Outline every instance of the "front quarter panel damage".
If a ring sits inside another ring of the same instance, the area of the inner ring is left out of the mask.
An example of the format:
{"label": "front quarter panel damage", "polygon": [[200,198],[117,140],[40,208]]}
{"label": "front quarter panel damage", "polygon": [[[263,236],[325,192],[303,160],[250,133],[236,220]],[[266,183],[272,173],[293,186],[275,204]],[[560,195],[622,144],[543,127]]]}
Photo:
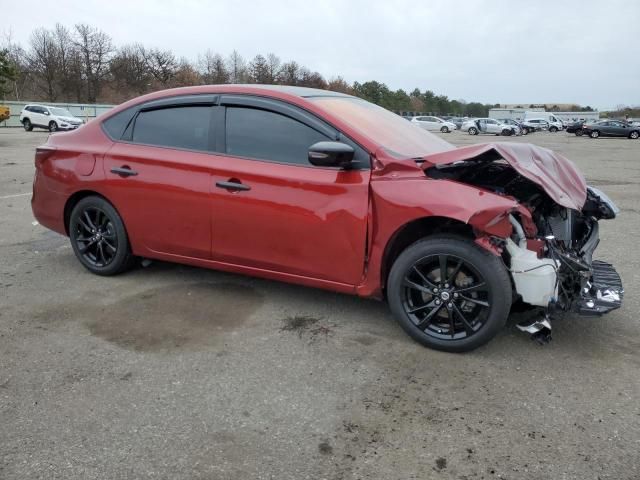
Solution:
{"label": "front quarter panel damage", "polygon": [[365,283],[358,288],[359,294],[365,296],[380,296],[380,288],[386,280],[381,277],[382,264],[386,246],[397,232],[412,221],[428,217],[440,217],[455,220],[469,225],[473,228],[478,244],[495,254],[499,254],[500,250],[489,240],[493,237],[507,238],[513,230],[508,218],[509,213],[515,212],[520,214],[524,224],[535,231],[529,212],[513,198],[499,195],[457,182],[434,180],[424,177],[399,178],[395,179],[387,178],[371,179],[373,226],[370,258]]}

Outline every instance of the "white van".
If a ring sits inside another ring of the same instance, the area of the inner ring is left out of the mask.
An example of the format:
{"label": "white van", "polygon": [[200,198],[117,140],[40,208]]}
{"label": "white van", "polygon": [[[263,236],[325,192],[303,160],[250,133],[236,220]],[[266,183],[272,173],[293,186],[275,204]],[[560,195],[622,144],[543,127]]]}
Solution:
{"label": "white van", "polygon": [[556,132],[565,128],[564,123],[557,117],[551,112],[530,111],[526,111],[524,115],[523,121],[527,121],[533,119],[539,119],[546,120],[549,124],[549,132]]}

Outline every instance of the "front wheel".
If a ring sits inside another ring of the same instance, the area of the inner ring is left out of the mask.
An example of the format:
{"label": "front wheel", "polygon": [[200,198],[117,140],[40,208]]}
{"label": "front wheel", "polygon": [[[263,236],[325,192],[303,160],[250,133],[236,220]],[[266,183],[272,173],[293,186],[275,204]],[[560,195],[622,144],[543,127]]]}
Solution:
{"label": "front wheel", "polygon": [[553,126],[549,128],[549,132],[554,133],[558,132],[558,128]]}
{"label": "front wheel", "polygon": [[23,127],[25,131],[31,131],[33,130],[33,126],[28,118],[23,121]]}
{"label": "front wheel", "polygon": [[502,130],[502,135],[505,136],[511,136],[513,133],[514,132],[510,129],[506,129]]}
{"label": "front wheel", "polygon": [[58,130],[58,126],[56,122],[55,121],[51,121],[48,126],[50,132],[55,132]]}
{"label": "front wheel", "polygon": [[450,131],[448,127],[447,126],[443,126],[440,131],[443,133],[449,133]]}
{"label": "front wheel", "polygon": [[632,139],[638,139],[640,137],[640,133],[637,131],[633,131],[629,134],[629,138]]}
{"label": "front wheel", "polygon": [[582,129],[578,129],[575,131],[575,135],[578,136],[582,136],[584,135],[584,131]]}
{"label": "front wheel", "polygon": [[468,130],[469,135],[476,135],[478,134],[478,130],[474,127],[470,127]]}
{"label": "front wheel", "polygon": [[130,268],[133,264],[134,260],[123,221],[113,206],[102,197],[94,196],[88,196],[79,201],[72,211],[69,223],[69,234],[72,247],[76,256],[83,266],[93,273],[105,276],[118,274]]}
{"label": "front wheel", "polygon": [[512,289],[509,276],[500,258],[482,249],[471,240],[457,236],[435,236],[418,241],[403,251],[393,264],[387,283],[387,298],[393,314],[404,330],[416,341],[430,348],[452,352],[463,352],[477,348],[492,339],[506,324],[512,301]]}
{"label": "front wheel", "polygon": [[596,130],[594,130],[590,133],[590,137],[595,139],[600,137],[600,132]]}
{"label": "front wheel", "polygon": [[521,131],[522,133],[522,135],[528,135],[529,132],[527,128],[523,127]]}

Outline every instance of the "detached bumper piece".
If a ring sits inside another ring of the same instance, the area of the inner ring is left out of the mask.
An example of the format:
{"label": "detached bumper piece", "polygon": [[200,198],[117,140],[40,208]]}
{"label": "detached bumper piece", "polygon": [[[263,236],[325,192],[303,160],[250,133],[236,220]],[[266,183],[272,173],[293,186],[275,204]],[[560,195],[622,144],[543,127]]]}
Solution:
{"label": "detached bumper piece", "polygon": [[592,264],[592,280],[582,290],[580,299],[577,303],[577,310],[581,315],[594,316],[599,316],[621,307],[624,291],[621,279],[612,265],[602,261],[594,260]]}

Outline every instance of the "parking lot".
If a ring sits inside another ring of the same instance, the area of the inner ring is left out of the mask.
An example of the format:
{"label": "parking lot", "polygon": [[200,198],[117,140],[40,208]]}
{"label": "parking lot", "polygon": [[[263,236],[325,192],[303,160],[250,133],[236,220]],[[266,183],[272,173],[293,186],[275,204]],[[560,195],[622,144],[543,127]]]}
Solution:
{"label": "parking lot", "polygon": [[[595,256],[615,264],[625,284],[626,296],[623,308],[602,318],[567,317],[554,323],[553,342],[541,347],[515,328],[516,314],[498,338],[472,353],[455,355],[428,350],[413,342],[395,323],[385,304],[318,290],[159,262],[112,279],[91,275],[76,261],[67,239],[34,224],[30,206],[34,147],[44,142],[49,133],[0,128],[0,479],[66,478],[349,479],[640,479],[640,323],[638,319],[640,279],[640,140],[579,138],[565,133],[537,133],[524,137],[500,137],[501,142],[529,142],[558,151],[577,163],[591,184],[605,191],[622,209],[618,220],[601,222],[601,242]],[[455,144],[490,142],[498,138],[456,132],[438,135]]]}

